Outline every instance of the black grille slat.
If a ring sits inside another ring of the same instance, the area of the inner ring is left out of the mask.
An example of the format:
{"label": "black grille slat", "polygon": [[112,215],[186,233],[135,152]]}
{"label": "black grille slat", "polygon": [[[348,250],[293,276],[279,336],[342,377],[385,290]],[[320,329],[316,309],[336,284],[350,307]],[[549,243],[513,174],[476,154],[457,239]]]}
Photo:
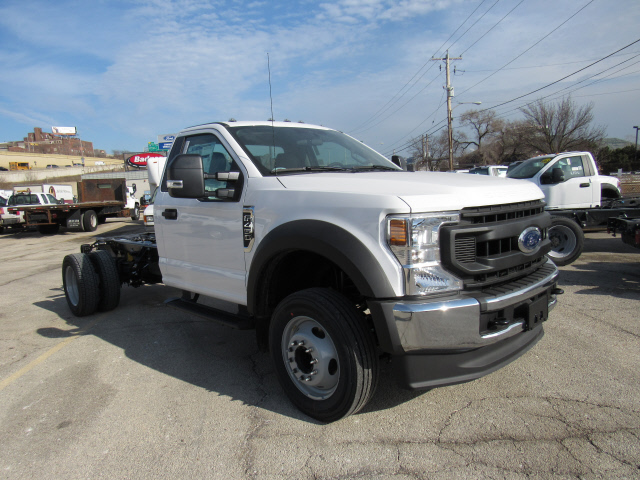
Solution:
{"label": "black grille slat", "polygon": [[457,261],[461,263],[472,263],[476,261],[477,248],[476,245],[476,237],[461,237],[456,239],[455,250],[455,256]]}
{"label": "black grille slat", "polygon": [[524,202],[513,204],[479,207],[466,208],[461,211],[461,220],[475,224],[479,224],[492,223],[514,219],[523,218],[537,215],[544,212],[545,202],[539,201]]}

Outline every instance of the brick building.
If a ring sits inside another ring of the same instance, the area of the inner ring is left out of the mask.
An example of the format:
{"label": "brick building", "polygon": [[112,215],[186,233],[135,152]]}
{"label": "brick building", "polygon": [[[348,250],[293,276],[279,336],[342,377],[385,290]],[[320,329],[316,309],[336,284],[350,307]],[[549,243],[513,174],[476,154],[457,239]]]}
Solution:
{"label": "brick building", "polygon": [[92,142],[84,141],[78,138],[71,136],[56,135],[52,133],[43,132],[42,128],[36,127],[33,132],[28,133],[28,136],[24,138],[22,142],[8,142],[8,151],[15,152],[23,152],[49,154],[55,154],[77,156],[94,156],[93,146]]}

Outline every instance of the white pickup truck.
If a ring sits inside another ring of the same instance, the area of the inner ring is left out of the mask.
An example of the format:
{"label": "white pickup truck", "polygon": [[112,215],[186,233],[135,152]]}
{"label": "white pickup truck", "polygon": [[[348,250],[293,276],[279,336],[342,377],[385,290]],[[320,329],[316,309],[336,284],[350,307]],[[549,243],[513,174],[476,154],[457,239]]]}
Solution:
{"label": "white pickup truck", "polygon": [[584,240],[582,228],[589,227],[599,227],[606,228],[608,218],[623,214],[634,214],[621,200],[620,182],[618,178],[599,174],[596,164],[590,152],[565,152],[563,153],[539,156],[526,160],[508,172],[507,177],[515,179],[525,179],[537,185],[545,194],[546,208],[552,215],[552,227],[549,233],[553,246],[549,255],[557,265],[567,265],[575,261],[582,252]]}
{"label": "white pickup truck", "polygon": [[[66,300],[74,315],[84,315],[117,307],[122,283],[134,286],[159,282],[183,290],[183,296],[168,305],[238,328],[254,328],[259,346],[269,349],[278,378],[289,399],[307,415],[327,423],[359,411],[370,399],[376,387],[380,358],[392,361],[399,384],[413,390],[470,381],[498,369],[522,355],[543,336],[543,324],[562,290],[557,288],[558,268],[545,256],[551,246],[546,232],[551,224],[540,189],[532,183],[504,179],[430,172],[405,172],[384,157],[345,134],[324,127],[281,122],[230,122],[201,125],[184,130],[175,139],[155,200],[155,234],[100,239],[63,259],[62,272]],[[238,313],[221,312],[198,302],[202,295],[234,304]]]}

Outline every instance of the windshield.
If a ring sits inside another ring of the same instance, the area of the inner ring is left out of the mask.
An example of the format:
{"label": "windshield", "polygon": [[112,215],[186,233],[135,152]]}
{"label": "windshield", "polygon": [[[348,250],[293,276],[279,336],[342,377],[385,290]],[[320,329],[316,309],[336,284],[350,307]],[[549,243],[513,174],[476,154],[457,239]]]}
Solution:
{"label": "windshield", "polygon": [[333,130],[323,130],[315,128],[270,126],[245,126],[229,127],[228,129],[242,147],[263,175],[275,175],[299,172],[330,171],[402,170],[386,158],[349,136]]}
{"label": "windshield", "polygon": [[535,175],[552,160],[556,156],[546,156],[544,157],[537,157],[524,161],[511,170],[507,174],[508,178],[522,179],[531,178]]}

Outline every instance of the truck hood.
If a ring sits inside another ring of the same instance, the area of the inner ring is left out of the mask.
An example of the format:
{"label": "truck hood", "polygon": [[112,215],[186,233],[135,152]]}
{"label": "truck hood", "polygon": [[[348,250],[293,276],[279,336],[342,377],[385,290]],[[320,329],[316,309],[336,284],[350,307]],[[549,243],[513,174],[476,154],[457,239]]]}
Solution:
{"label": "truck hood", "polygon": [[467,207],[474,207],[499,204],[505,204],[544,199],[542,191],[533,183],[504,178],[478,175],[434,172],[368,172],[354,173],[343,172],[339,173],[315,173],[279,176],[279,180],[284,187],[291,190],[333,192],[341,194],[360,194],[398,197],[408,204],[413,213],[434,211],[457,210]]}

